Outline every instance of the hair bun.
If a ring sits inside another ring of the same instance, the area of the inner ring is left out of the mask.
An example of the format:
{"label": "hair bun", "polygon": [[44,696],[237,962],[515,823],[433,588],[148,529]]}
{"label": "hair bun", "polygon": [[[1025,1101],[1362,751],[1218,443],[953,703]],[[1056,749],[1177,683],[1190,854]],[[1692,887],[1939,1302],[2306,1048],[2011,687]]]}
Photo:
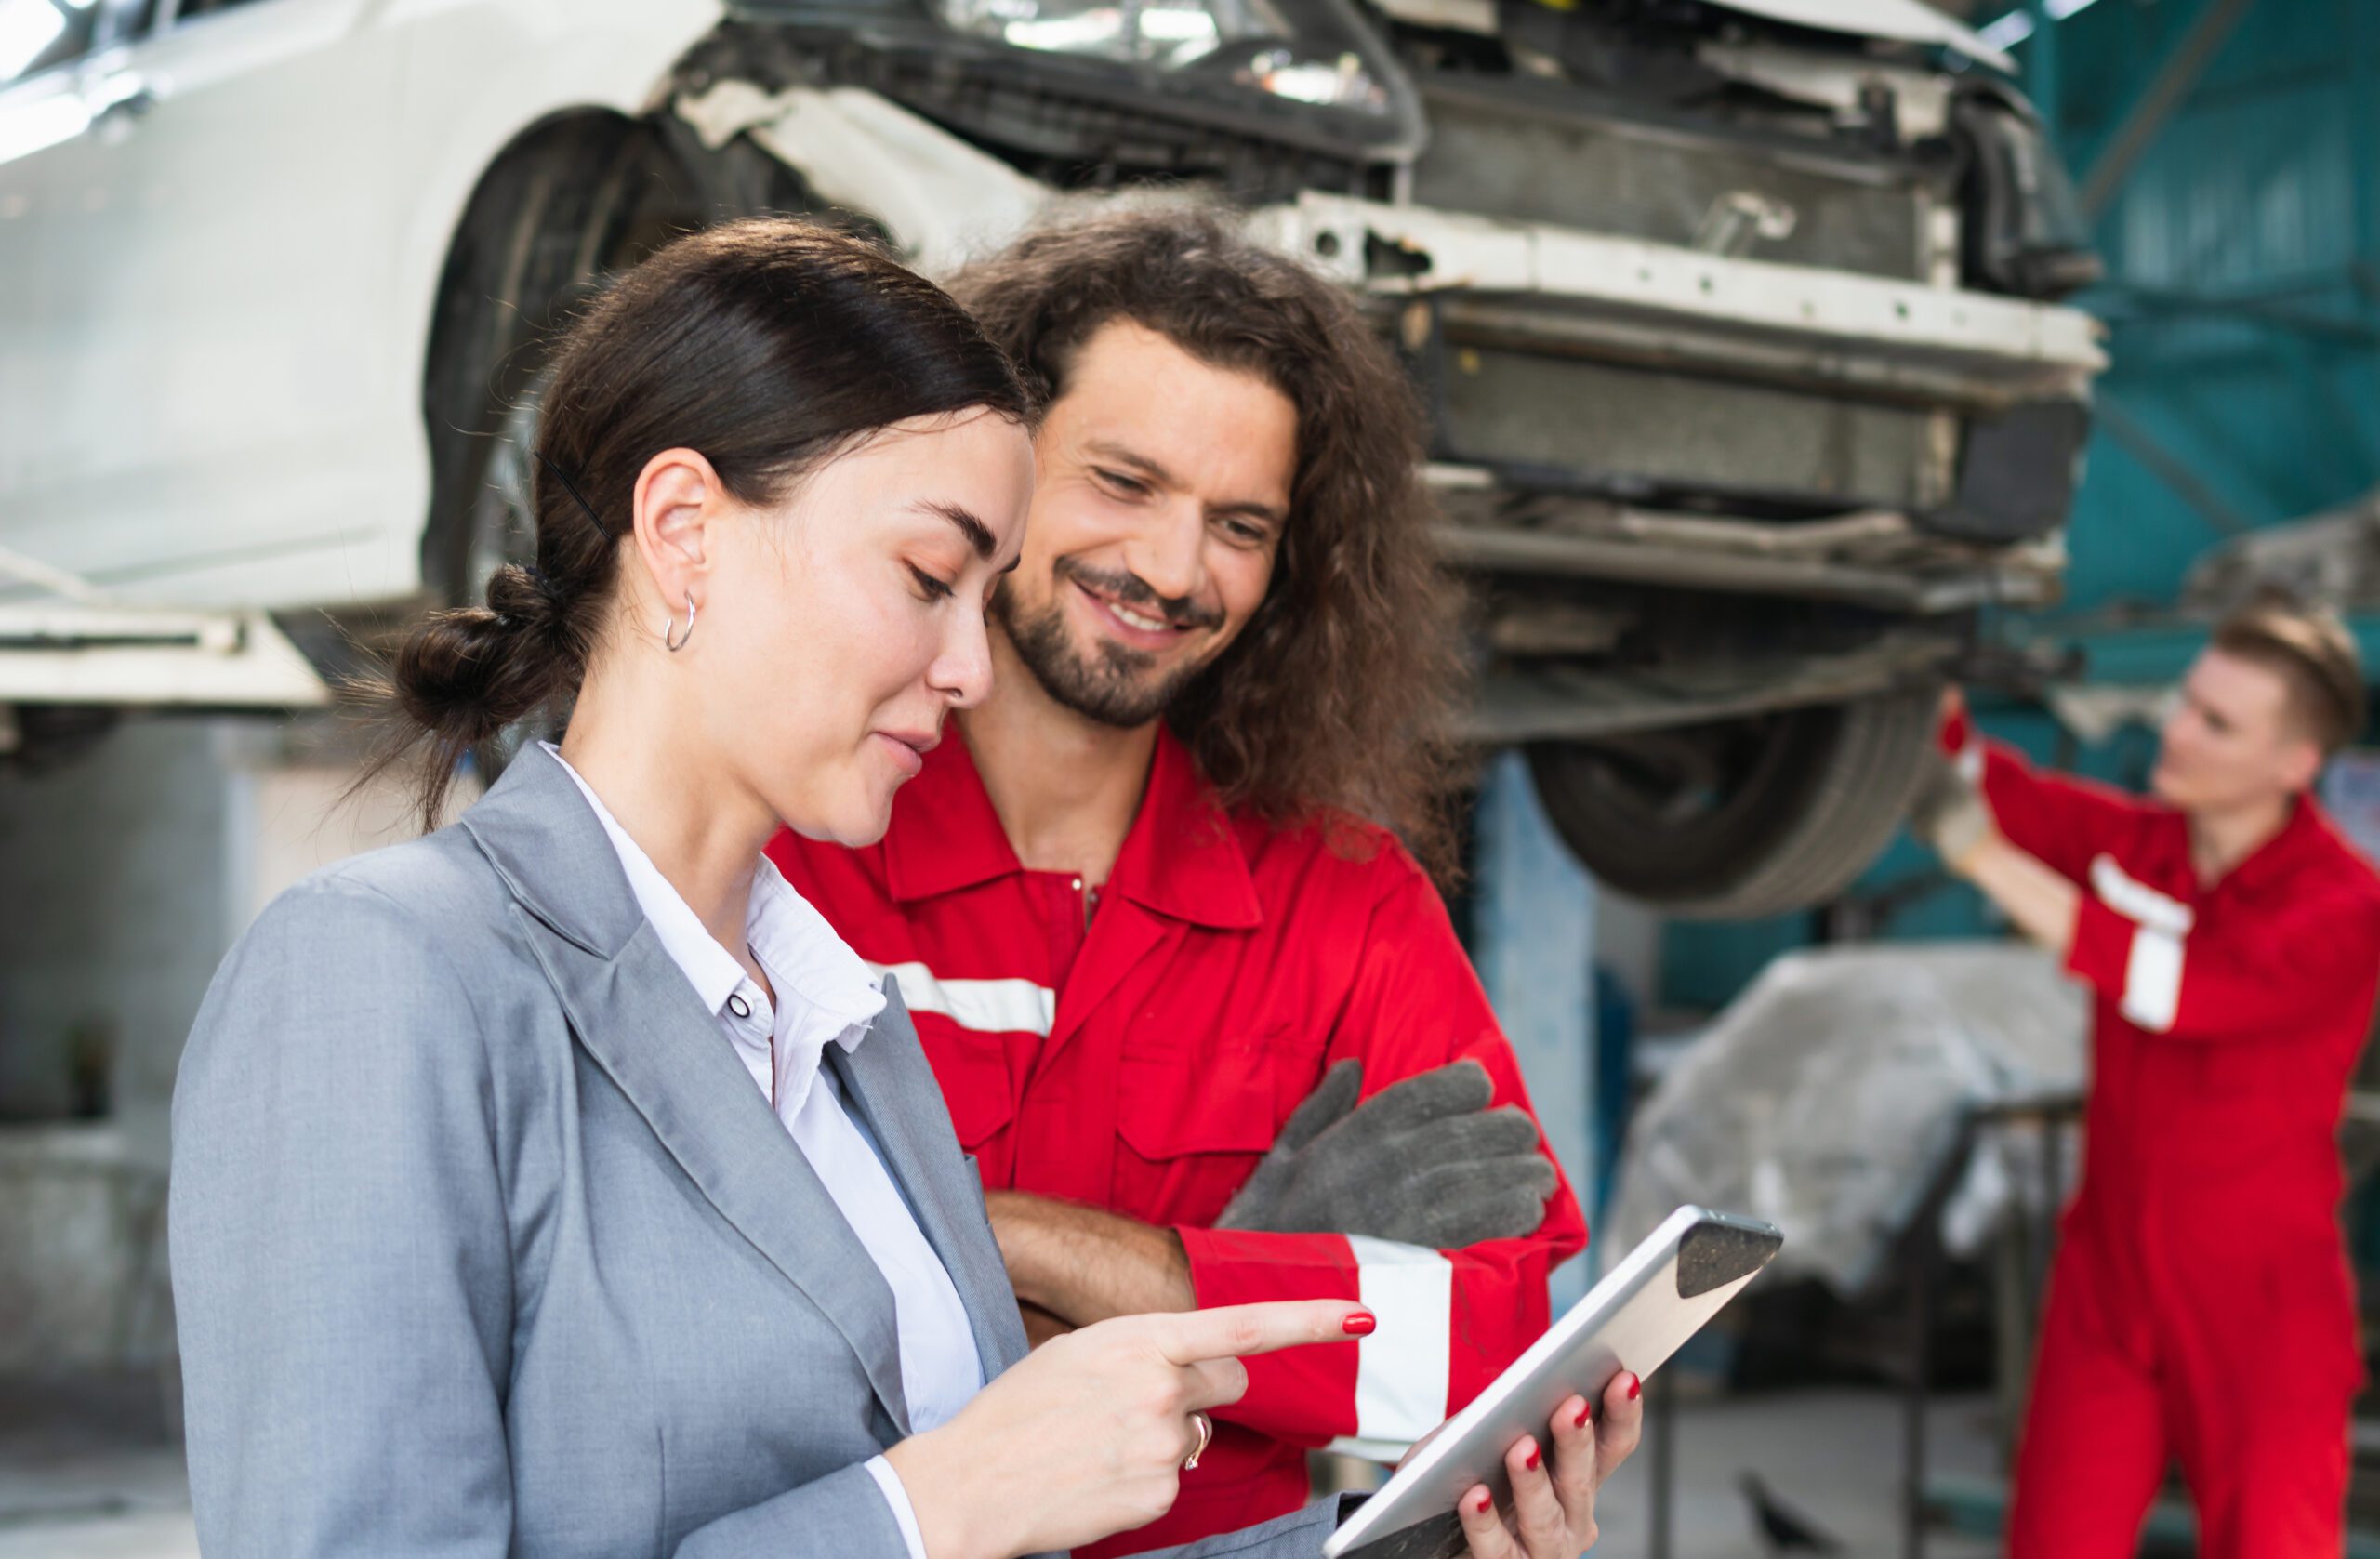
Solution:
{"label": "hair bun", "polygon": [[548,576],[533,563],[509,562],[498,568],[489,579],[484,592],[487,608],[508,627],[525,631],[541,631],[550,627],[562,614],[560,594]]}
{"label": "hair bun", "polygon": [[393,671],[394,691],[406,714],[439,740],[468,747],[485,741],[546,703],[553,689],[556,661],[543,647],[560,620],[551,597],[518,564],[501,568],[489,583],[487,606],[438,613],[409,637],[398,653]]}

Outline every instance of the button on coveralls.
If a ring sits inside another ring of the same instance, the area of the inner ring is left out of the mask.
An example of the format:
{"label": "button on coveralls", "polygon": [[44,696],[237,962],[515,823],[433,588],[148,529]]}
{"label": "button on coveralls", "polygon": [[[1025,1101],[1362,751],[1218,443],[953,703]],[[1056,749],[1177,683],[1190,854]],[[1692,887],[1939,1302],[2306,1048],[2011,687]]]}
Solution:
{"label": "button on coveralls", "polygon": [[2280,833],[2211,888],[2198,883],[2181,813],[2110,789],[2036,773],[2013,752],[1976,741],[1955,721],[1945,739],[1982,771],[1983,787],[2003,834],[2083,890],[2068,969],[2095,993],[2082,1182],[2063,1221],[2017,1465],[2008,1550],[2013,1559],[2129,1559],[2170,1457],[2178,1457],[2199,1513],[2204,1559],[2334,1559],[2342,1552],[2349,1404],[2362,1379],[2352,1284],[2337,1215],[2344,1182],[2335,1140],[2350,1074],[2370,1025],[2380,972],[2380,879],[2306,798]]}
{"label": "button on coveralls", "polygon": [[1476,1394],[1548,1326],[1548,1271],[1584,1245],[1587,1231],[1571,1190],[1560,1180],[1532,1234],[1444,1252],[1339,1235],[1219,1231],[1210,1226],[1329,1064],[1360,1057],[1366,1097],[1402,1078],[1467,1057],[1487,1068],[1499,1104],[1528,1105],[1514,1059],[1429,879],[1386,832],[1350,821],[1338,851],[1313,826],[1281,826],[1218,809],[1183,744],[1161,733],[1143,802],[1093,914],[1080,880],[1022,867],[955,729],[897,795],[886,839],[856,852],[782,834],[768,852],[789,880],[874,967],[894,973],[965,1147],[986,1184],[1097,1206],[1180,1234],[1199,1306],[1285,1299],[1359,1299],[1379,1315],[1372,1337],[1250,1357],[1244,1400],[1214,1412],[1215,1438],[1165,1518],[1080,1552],[1089,1556],[1128,1553],[1228,1531],[1295,1510],[1308,1498],[1304,1448],[1336,1443],[1389,1459]]}

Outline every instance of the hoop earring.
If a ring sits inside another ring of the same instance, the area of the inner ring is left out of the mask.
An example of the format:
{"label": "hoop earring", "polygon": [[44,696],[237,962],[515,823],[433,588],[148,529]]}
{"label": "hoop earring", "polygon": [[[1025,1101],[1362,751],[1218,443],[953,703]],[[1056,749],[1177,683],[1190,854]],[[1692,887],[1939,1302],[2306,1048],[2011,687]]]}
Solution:
{"label": "hoop earring", "polygon": [[694,630],[696,609],[690,596],[686,601],[687,620],[683,636],[672,637],[674,630],[671,624],[665,622],[665,647],[672,654],[683,649],[690,641]]}

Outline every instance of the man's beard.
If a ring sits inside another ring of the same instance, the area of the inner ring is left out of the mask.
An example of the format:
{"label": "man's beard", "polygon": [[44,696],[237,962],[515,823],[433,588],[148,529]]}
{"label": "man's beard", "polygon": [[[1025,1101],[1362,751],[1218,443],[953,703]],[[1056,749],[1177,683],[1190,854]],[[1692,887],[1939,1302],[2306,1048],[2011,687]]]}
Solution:
{"label": "man's beard", "polygon": [[[1116,728],[1135,729],[1157,718],[1203,667],[1194,660],[1161,680],[1144,678],[1157,661],[1152,654],[1110,641],[1101,641],[1091,659],[1078,653],[1072,641],[1064,607],[1056,593],[1041,610],[1028,614],[1019,608],[1014,591],[1004,587],[993,594],[991,616],[1011,641],[1028,672],[1058,704],[1086,718]],[[1056,591],[1067,588],[1067,569],[1063,562],[1052,573]]]}

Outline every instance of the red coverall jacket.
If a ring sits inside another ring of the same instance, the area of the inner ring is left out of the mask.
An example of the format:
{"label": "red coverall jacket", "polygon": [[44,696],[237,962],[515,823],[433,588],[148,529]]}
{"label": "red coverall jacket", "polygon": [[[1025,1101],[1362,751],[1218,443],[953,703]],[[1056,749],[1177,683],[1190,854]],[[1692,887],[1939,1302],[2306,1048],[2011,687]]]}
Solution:
{"label": "red coverall jacket", "polygon": [[1476,1394],[1548,1325],[1548,1271],[1584,1246],[1585,1223],[1567,1184],[1560,1182],[1534,1234],[1443,1252],[1335,1235],[1219,1231],[1210,1227],[1330,1064],[1360,1057],[1365,1094],[1464,1056],[1487,1067],[1500,1103],[1528,1106],[1514,1059],[1431,883],[1391,836],[1369,829],[1368,859],[1342,858],[1310,827],[1281,829],[1218,809],[1182,743],[1161,733],[1144,799],[1092,914],[1078,879],[1023,869],[955,729],[897,797],[886,839],[856,852],[782,834],[768,852],[788,879],[872,966],[893,972],[983,1183],[1097,1206],[1179,1232],[1201,1307],[1280,1299],[1359,1299],[1379,1315],[1370,1338],[1250,1358],[1246,1398],[1215,1413],[1215,1440],[1165,1518],[1083,1552],[1127,1553],[1234,1529],[1295,1510],[1308,1496],[1303,1448],[1353,1440],[1391,1457]]}
{"label": "red coverall jacket", "polygon": [[2362,1378],[2351,1281],[2336,1212],[2344,1182],[2335,1140],[2350,1075],[2371,1024],[2380,976],[2380,879],[2306,798],[2281,832],[2210,888],[2197,881],[2182,814],[2111,789],[2036,773],[2013,752],[1973,740],[1958,721],[1945,739],[1982,770],[1983,788],[2003,834],[2083,889],[2068,969],[2094,988],[2095,1016],[2082,1181],[2065,1220],[2017,1473],[2011,1555],[2129,1556],[2170,1456],[2179,1456],[2200,1513],[2202,1554],[2277,1559],[2339,1552],[2348,1405]]}

